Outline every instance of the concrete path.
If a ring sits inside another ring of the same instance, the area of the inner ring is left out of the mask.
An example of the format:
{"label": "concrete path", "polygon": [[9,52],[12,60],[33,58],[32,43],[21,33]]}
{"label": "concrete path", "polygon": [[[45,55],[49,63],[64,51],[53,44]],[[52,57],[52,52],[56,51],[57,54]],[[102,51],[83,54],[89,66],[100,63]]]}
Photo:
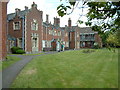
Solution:
{"label": "concrete path", "polygon": [[12,83],[23,68],[24,66],[34,58],[37,56],[42,56],[48,54],[54,54],[58,52],[46,52],[45,54],[37,55],[31,55],[33,56],[29,55],[24,56],[26,55],[10,55],[13,56],[17,56],[22,58],[23,59],[13,64],[9,67],[5,69],[1,72],[0,71],[0,76],[2,73],[2,88],[9,88],[10,87]]}

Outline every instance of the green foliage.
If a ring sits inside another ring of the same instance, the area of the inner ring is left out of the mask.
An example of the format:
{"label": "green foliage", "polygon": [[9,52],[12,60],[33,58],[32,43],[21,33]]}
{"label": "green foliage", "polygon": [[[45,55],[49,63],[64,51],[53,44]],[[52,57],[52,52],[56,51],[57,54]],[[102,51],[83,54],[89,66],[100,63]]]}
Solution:
{"label": "green foliage", "polygon": [[90,49],[86,49],[81,52],[86,53],[91,53],[96,51],[91,49]]}
{"label": "green foliage", "polygon": [[59,15],[59,16],[63,17],[66,13],[68,7],[67,7],[62,4],[57,7],[57,12]]}
{"label": "green foliage", "polygon": [[16,54],[24,54],[25,52],[26,51],[20,49],[16,51]]}
{"label": "green foliage", "polygon": [[11,50],[12,54],[24,54],[25,52],[25,51],[21,49],[23,48],[18,47],[12,47]]}
{"label": "green foliage", "polygon": [[22,48],[18,47],[12,47],[11,50],[12,53],[15,54],[16,54],[16,51]]}
{"label": "green foliage", "polygon": [[101,47],[97,44],[99,43],[94,43],[93,49],[94,48],[95,49],[99,49]]}
{"label": "green foliage", "polygon": [[[98,32],[102,33],[101,32],[101,31],[110,30],[111,30],[116,27],[118,27],[120,27],[119,23],[120,17],[120,13],[118,13],[118,10],[120,10],[120,2],[113,2],[107,1],[109,2],[88,2],[87,4],[89,8],[89,12],[88,13],[87,12],[88,22],[92,20],[96,20],[95,19],[99,22],[97,23],[93,23],[93,26],[96,26],[94,27],[98,26],[101,28],[97,30],[99,31]],[[113,29],[116,31],[119,29],[117,28],[115,29],[117,30]],[[105,21],[106,19],[106,23]],[[107,21],[108,20],[110,21]]]}
{"label": "green foliage", "polygon": [[82,24],[83,22],[84,21],[78,20],[79,24]]}
{"label": "green foliage", "polygon": [[85,23],[87,26],[91,26],[92,22],[85,22]]}
{"label": "green foliage", "polygon": [[70,2],[69,1],[70,5],[74,6],[76,2],[72,2],[69,0]]}
{"label": "green foliage", "polygon": [[105,31],[107,32],[104,32],[104,34],[101,34],[101,36],[103,47],[106,47],[107,45],[107,39],[110,32],[109,31]]}
{"label": "green foliage", "polygon": [[[103,31],[108,30],[112,30],[117,31],[118,29],[119,27],[120,29],[120,22],[119,24],[120,18],[120,2],[111,2],[110,0],[106,2],[84,2],[83,4],[83,8],[85,3],[86,3],[89,8],[89,12],[87,14],[88,22],[86,22],[86,25],[92,26],[93,27],[95,31],[97,31],[101,34]],[[63,16],[67,14],[67,12],[66,14],[67,9],[73,9],[70,7],[74,7],[76,3],[76,1],[69,0],[69,4],[71,5],[67,6],[66,6],[62,4],[59,6],[57,8],[59,16],[63,17]],[[92,22],[95,20],[97,20],[97,23]],[[111,21],[106,21],[106,22],[104,21],[109,19]],[[81,24],[81,19],[79,23]],[[117,29],[114,29],[115,28]]]}
{"label": "green foliage", "polygon": [[[75,4],[76,2],[74,0],[74,2],[70,0],[69,0],[69,4],[71,4],[66,6],[62,4],[57,7],[57,11],[58,15],[62,17],[67,14],[67,9],[72,9],[72,8]],[[63,0],[61,0],[61,1],[62,1]]]}
{"label": "green foliage", "polygon": [[107,41],[109,45],[110,43],[110,47],[111,45],[114,46],[120,46],[119,37],[117,34],[118,33],[112,33],[108,36]]}
{"label": "green foliage", "polygon": [[[102,40],[104,45],[108,44],[119,45],[118,41],[118,37],[115,37],[120,35],[108,35],[112,32],[115,33],[119,31],[120,29],[120,2],[112,2],[111,0],[107,0],[107,3],[106,1],[104,2],[90,2],[84,1],[83,6],[82,4],[83,9],[85,4],[89,7],[88,11],[89,10],[87,14],[88,21],[84,23],[88,26],[91,26],[93,31],[97,31],[100,36],[101,34]],[[76,1],[69,0],[69,4],[71,5],[67,6],[66,6],[62,4],[63,5],[58,6],[58,8],[57,8],[59,16],[63,16],[62,17],[67,14],[67,12],[66,14],[67,9],[71,9],[74,10],[74,8],[71,8],[75,6],[76,2]],[[84,21],[78,20],[79,24],[82,24],[83,22]],[[107,30],[107,34],[106,32]]]}

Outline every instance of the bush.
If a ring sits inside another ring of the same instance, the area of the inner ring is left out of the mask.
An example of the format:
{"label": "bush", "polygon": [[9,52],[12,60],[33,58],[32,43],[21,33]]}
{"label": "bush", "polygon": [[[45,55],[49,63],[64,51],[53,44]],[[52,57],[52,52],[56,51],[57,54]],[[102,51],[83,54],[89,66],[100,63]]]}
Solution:
{"label": "bush", "polygon": [[95,52],[95,50],[85,49],[87,50],[83,50],[83,53],[88,53]]}
{"label": "bush", "polygon": [[16,51],[16,54],[24,54],[25,52],[26,51],[20,49]]}
{"label": "bush", "polygon": [[15,54],[17,53],[15,52],[21,48],[19,47],[12,47],[11,50],[12,53]]}
{"label": "bush", "polygon": [[100,48],[98,44],[99,43],[94,43],[93,49],[94,48],[95,49],[99,49]]}
{"label": "bush", "polygon": [[21,54],[25,53],[24,49],[23,51],[22,48],[18,47],[12,47],[11,50],[12,54]]}

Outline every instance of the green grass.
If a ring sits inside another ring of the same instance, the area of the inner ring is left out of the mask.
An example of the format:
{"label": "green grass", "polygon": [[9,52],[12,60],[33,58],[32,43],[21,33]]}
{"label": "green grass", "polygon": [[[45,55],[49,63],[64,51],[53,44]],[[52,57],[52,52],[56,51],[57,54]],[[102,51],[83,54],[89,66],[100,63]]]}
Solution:
{"label": "green grass", "polygon": [[96,52],[87,53],[83,53],[83,51],[82,50],[78,51],[68,51],[55,54],[47,55],[38,57],[31,61],[21,72],[13,83],[11,87],[14,88],[117,88],[118,86],[118,54],[117,52],[115,53],[108,51],[108,49],[103,49],[99,50],[94,51]]}
{"label": "green grass", "polygon": [[20,60],[21,60],[21,58],[14,56],[7,56],[7,60],[3,61],[2,62],[2,69],[4,69],[8,67],[14,63]]}

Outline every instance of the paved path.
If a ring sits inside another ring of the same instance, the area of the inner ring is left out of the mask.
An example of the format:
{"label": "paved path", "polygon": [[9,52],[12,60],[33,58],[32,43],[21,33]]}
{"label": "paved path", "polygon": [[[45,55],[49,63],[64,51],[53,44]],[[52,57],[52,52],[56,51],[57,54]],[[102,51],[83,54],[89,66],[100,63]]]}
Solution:
{"label": "paved path", "polygon": [[12,83],[20,72],[27,63],[31,61],[34,57],[38,56],[42,56],[48,54],[53,54],[58,52],[46,52],[45,54],[37,55],[31,55],[33,56],[29,55],[24,56],[26,55],[10,55],[13,56],[17,56],[22,58],[23,59],[13,64],[9,67],[5,69],[1,72],[0,71],[0,76],[2,73],[2,88],[9,88]]}

